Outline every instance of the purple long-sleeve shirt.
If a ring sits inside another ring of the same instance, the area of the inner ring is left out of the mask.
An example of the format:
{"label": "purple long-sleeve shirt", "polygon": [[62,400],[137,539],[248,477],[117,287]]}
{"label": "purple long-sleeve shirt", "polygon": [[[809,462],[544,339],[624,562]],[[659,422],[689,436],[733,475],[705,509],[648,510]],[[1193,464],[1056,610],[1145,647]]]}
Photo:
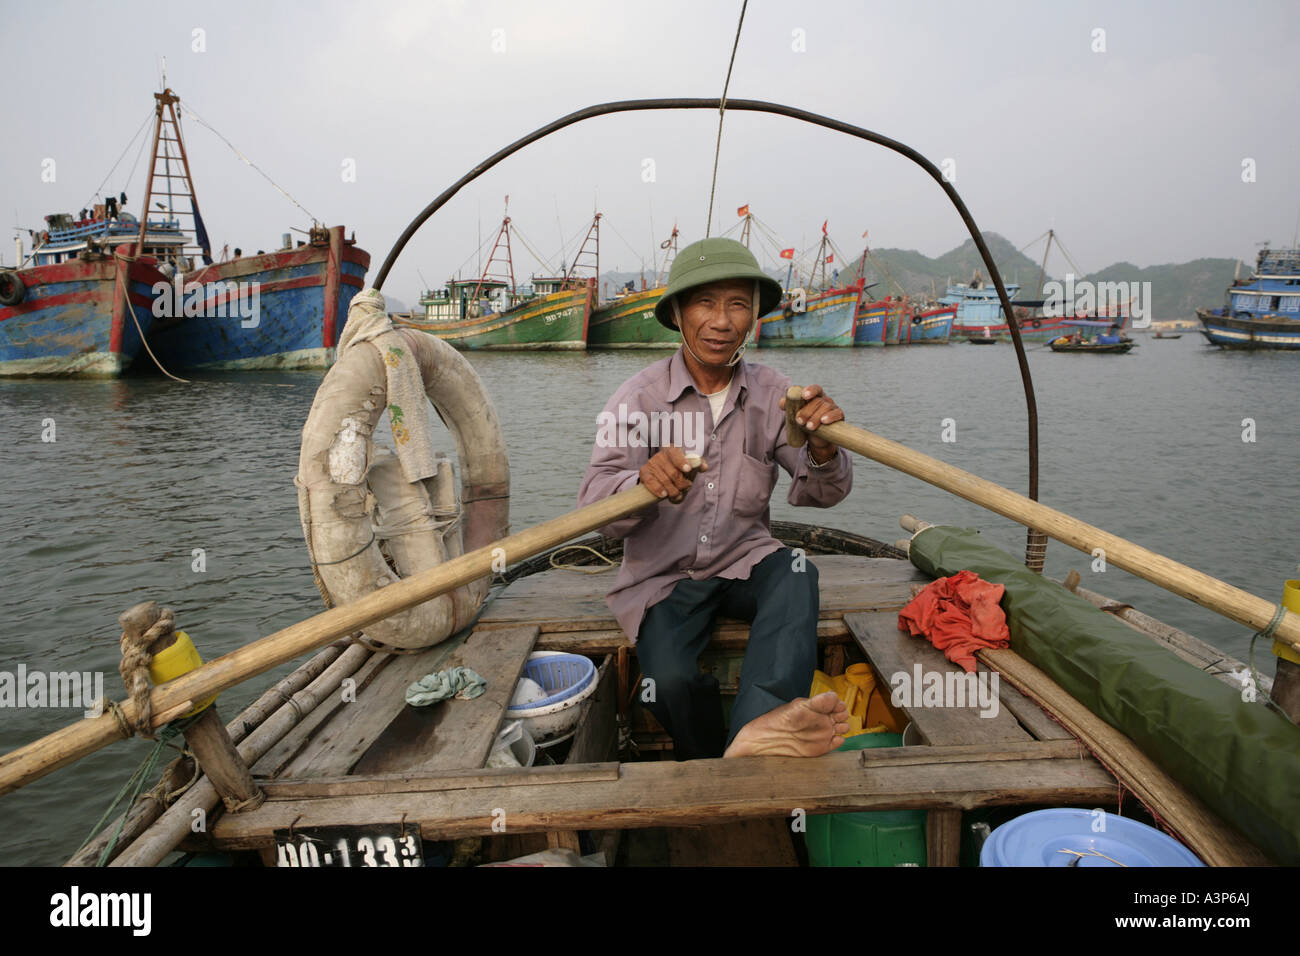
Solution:
{"label": "purple long-sleeve shirt", "polygon": [[707,399],[696,387],[679,349],[672,357],[658,361],[622,384],[599,417],[595,447],[578,495],[580,506],[608,497],[639,482],[639,468],[669,443],[703,456],[709,469],[698,474],[681,504],[664,501],[601,529],[606,536],[625,539],[623,562],[607,602],[627,636],[634,642],[647,609],[666,597],[680,580],[718,577],[744,580],[761,560],[783,546],[770,533],[769,500],[777,479],[777,464],[793,477],[787,501],[796,506],[832,507],[846,497],[852,486],[851,456],[841,448],[826,466],[813,468],[807,449],[788,446],[785,434],[785,414],[778,405],[792,381],[764,365],[738,362],[716,425]]}

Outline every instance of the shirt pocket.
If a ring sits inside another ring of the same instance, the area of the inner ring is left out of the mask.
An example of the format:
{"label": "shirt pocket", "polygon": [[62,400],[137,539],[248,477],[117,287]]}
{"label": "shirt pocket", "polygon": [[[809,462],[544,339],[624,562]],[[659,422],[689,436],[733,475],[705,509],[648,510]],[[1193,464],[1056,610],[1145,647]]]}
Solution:
{"label": "shirt pocket", "polygon": [[764,513],[769,504],[771,494],[776,482],[777,468],[775,461],[765,463],[743,452],[739,457],[739,469],[736,481],[736,490],[734,511],[737,516],[756,517]]}

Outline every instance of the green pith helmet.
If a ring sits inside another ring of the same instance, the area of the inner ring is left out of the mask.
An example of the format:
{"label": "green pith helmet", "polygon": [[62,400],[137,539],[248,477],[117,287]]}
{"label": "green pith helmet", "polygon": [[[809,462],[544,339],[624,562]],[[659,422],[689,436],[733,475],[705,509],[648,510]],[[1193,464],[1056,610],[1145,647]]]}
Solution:
{"label": "green pith helmet", "polygon": [[666,291],[655,306],[655,315],[660,323],[671,330],[678,330],[673,318],[672,298],[682,292],[717,281],[750,279],[760,282],[759,316],[771,311],[779,304],[783,294],[780,283],[763,272],[751,252],[740,241],[724,238],[707,238],[691,244],[681,251],[673,262]]}

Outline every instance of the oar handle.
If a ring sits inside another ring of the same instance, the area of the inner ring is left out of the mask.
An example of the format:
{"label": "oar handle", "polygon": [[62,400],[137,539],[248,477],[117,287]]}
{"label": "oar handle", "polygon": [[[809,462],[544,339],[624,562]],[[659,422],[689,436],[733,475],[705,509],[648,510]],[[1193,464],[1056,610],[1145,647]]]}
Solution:
{"label": "oar handle", "polygon": [[[1269,601],[982,478],[883,437],[842,421],[818,426],[817,435],[834,444],[929,483],[1090,555],[1101,549],[1107,562],[1257,631],[1266,630],[1279,606]],[[1300,651],[1300,615],[1287,610],[1273,635],[1284,643]]]}

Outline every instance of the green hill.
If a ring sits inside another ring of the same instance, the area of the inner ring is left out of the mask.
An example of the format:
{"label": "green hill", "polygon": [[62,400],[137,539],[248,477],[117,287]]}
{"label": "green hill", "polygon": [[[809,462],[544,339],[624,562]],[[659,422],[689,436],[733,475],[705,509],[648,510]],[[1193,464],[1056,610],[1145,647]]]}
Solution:
{"label": "green hill", "polygon": [[[1193,319],[1196,307],[1221,307],[1225,290],[1231,283],[1236,262],[1232,259],[1206,258],[1185,263],[1160,265],[1143,268],[1121,261],[1076,280],[1116,282],[1151,282],[1151,318],[1156,320]],[[876,283],[872,295],[897,294],[900,287],[915,299],[928,300],[943,295],[949,282],[966,283],[978,269],[985,282],[989,278],[972,240],[934,259],[917,251],[889,248],[872,250],[865,263],[866,281]],[[1019,251],[1010,241],[995,233],[985,233],[985,240],[1006,283],[1019,283],[1022,289],[1014,296],[1023,299],[1042,298],[1036,286],[1041,264]],[[845,263],[837,262],[840,283],[846,284],[857,279],[862,260],[860,251]],[[606,272],[602,276],[602,288],[616,289],[628,280],[636,280],[636,288],[640,287],[639,274]],[[1057,252],[1053,251],[1046,281],[1064,279]],[[785,273],[771,270],[771,274],[784,282]],[[848,250],[841,250],[846,260],[851,256]]]}

